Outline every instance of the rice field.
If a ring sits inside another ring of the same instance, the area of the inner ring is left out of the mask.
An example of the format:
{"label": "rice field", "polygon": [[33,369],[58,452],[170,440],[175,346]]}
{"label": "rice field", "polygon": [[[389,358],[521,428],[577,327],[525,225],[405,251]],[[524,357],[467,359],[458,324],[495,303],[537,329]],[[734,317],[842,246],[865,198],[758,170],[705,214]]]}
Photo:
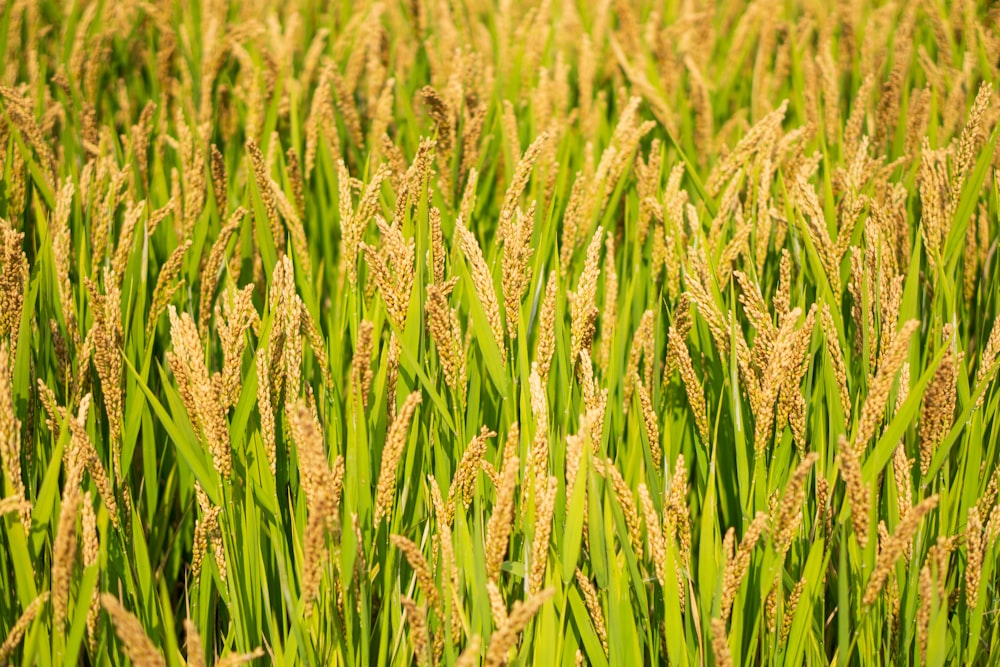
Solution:
{"label": "rice field", "polygon": [[399,0],[0,0],[0,665],[485,665],[992,665],[1000,655],[1000,388],[1000,272],[998,268],[1000,5],[972,0],[871,1]]}

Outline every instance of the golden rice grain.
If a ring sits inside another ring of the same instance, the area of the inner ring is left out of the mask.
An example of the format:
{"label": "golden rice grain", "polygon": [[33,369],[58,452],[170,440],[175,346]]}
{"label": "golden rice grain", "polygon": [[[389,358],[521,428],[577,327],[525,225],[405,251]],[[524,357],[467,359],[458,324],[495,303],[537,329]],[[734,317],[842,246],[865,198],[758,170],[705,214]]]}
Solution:
{"label": "golden rice grain", "polygon": [[896,562],[907,548],[920,525],[921,519],[938,505],[938,496],[934,495],[917,504],[902,519],[895,532],[881,549],[872,575],[865,590],[862,601],[864,605],[869,605],[874,603],[889,577],[893,575]]}
{"label": "golden rice grain", "polygon": [[402,408],[393,421],[386,438],[383,449],[379,476],[376,491],[376,499],[374,517],[374,525],[378,525],[382,519],[391,520],[396,487],[396,471],[406,445],[410,423],[417,407],[421,402],[421,393],[413,392],[407,398]]}
{"label": "golden rice grain", "polygon": [[766,513],[758,512],[746,530],[742,540],[731,559],[729,554],[725,553],[726,560],[723,574],[721,607],[722,623],[728,620],[737,594],[749,567],[751,554],[758,540],[766,528],[768,518]]}
{"label": "golden rice grain", "polygon": [[555,270],[549,272],[546,285],[546,289],[539,315],[538,335],[536,339],[535,356],[539,376],[543,384],[547,381],[555,347],[556,337],[555,333],[556,309],[556,300],[558,288],[558,276]]}
{"label": "golden rice grain", "polygon": [[582,571],[578,568],[575,573],[575,577],[577,582],[580,587],[585,603],[595,630],[606,655],[609,654],[608,636],[603,613],[597,591],[591,581],[584,575]]}
{"label": "golden rice grain", "polygon": [[549,552],[556,496],[558,489],[558,479],[554,476],[549,476],[545,481],[538,484],[539,488],[536,494],[534,532],[530,555],[529,594],[534,594],[540,591],[544,582]]}
{"label": "golden rice grain", "polygon": [[711,631],[712,650],[715,655],[715,664],[721,667],[731,667],[733,663],[729,647],[728,638],[728,634],[726,628],[726,620],[719,618],[712,618],[710,623]]}
{"label": "golden rice grain", "polygon": [[216,289],[218,285],[219,273],[223,265],[226,250],[230,241],[240,228],[242,221],[249,213],[244,207],[238,207],[229,217],[227,224],[223,226],[212,245],[207,259],[201,272],[204,277],[201,284],[199,303],[199,332],[202,337],[208,337],[209,317],[212,312],[212,306]]}
{"label": "golden rice grain", "polygon": [[504,334],[504,329],[501,319],[500,311],[492,276],[484,258],[482,250],[474,235],[465,226],[463,220],[457,220],[455,224],[455,232],[458,242],[469,264],[472,276],[473,285],[477,296],[486,313],[487,319],[502,360],[506,362],[506,348]]}
{"label": "golden rice grain", "polygon": [[158,667],[166,665],[163,656],[146,634],[139,619],[128,611],[114,596],[108,593],[102,593],[100,602],[110,617],[116,634],[122,643],[126,655],[135,665],[147,665],[151,667]]}
{"label": "golden rice grain", "polygon": [[595,332],[595,323],[599,313],[596,303],[597,282],[600,272],[599,265],[603,227],[598,227],[588,247],[584,266],[578,281],[576,291],[569,294],[571,322],[571,359],[577,360],[581,351],[589,351]]}
{"label": "golden rice grain", "polygon": [[27,632],[35,618],[49,598],[49,592],[45,591],[38,595],[23,611],[9,631],[5,640],[0,646],[0,666],[6,667],[13,653]]}
{"label": "golden rice grain", "polygon": [[522,631],[543,606],[555,593],[554,588],[548,588],[524,601],[515,602],[503,624],[497,630],[490,639],[484,661],[484,667],[499,667],[507,663],[507,654],[516,645],[518,637]]}
{"label": "golden rice grain", "polygon": [[507,550],[514,514],[515,489],[520,463],[517,456],[506,457],[502,469],[499,474],[499,484],[496,501],[491,515],[487,525],[486,540],[486,565],[487,577],[491,580],[497,580]]}
{"label": "golden rice grain", "polygon": [[906,357],[912,335],[918,328],[921,323],[917,320],[912,320],[904,323],[896,333],[888,350],[881,359],[874,379],[870,385],[867,397],[862,406],[853,447],[859,451],[864,447],[874,434],[883,416],[887,399],[897,373]]}
{"label": "golden rice grain", "polygon": [[863,480],[860,460],[856,451],[848,442],[845,436],[840,436],[838,443],[838,460],[840,464],[840,473],[844,480],[851,509],[851,518],[855,534],[859,544],[863,549],[867,543],[868,536],[870,497],[870,489]]}
{"label": "golden rice grain", "polygon": [[394,547],[400,550],[413,570],[418,583],[430,607],[439,617],[443,617],[440,596],[434,579],[433,572],[423,555],[418,545],[405,537],[398,535],[390,535],[390,541]]}

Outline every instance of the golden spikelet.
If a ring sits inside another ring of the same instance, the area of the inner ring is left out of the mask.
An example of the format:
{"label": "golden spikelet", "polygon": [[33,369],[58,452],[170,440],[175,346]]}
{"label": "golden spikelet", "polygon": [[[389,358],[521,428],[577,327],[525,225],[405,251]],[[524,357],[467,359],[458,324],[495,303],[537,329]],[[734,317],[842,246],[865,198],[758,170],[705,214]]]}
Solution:
{"label": "golden spikelet", "polygon": [[53,614],[53,627],[60,632],[64,630],[72,576],[76,559],[77,545],[76,525],[81,498],[80,487],[82,475],[82,464],[73,456],[68,465],[59,518],[52,549],[51,586]]}
{"label": "golden spikelet", "polygon": [[578,360],[581,351],[589,352],[594,337],[596,320],[599,313],[596,303],[597,284],[600,271],[599,265],[603,227],[598,227],[588,247],[584,267],[578,281],[576,291],[569,294],[571,322],[571,359]]}
{"label": "golden spikelet", "polygon": [[430,86],[424,86],[419,92],[422,99],[427,108],[429,114],[437,125],[437,143],[442,155],[446,158],[450,156],[452,148],[455,142],[455,129],[452,120],[452,112],[444,98]]}
{"label": "golden spikelet", "polygon": [[712,617],[710,625],[711,631],[712,650],[715,656],[715,664],[719,667],[731,667],[733,663],[728,642],[728,634],[726,628],[726,620]]}
{"label": "golden spikelet", "polygon": [[613,488],[624,515],[629,537],[633,550],[636,555],[642,554],[642,539],[639,514],[631,490],[612,460],[608,457],[604,469],[611,478]]}
{"label": "golden spikelet", "polygon": [[185,632],[186,646],[187,667],[205,667],[205,656],[203,644],[194,622],[188,618],[183,623]]}
{"label": "golden spikelet", "polygon": [[950,220],[947,216],[948,203],[947,198],[947,149],[931,150],[928,137],[922,139],[921,159],[918,182],[920,195],[922,215],[920,229],[922,238],[927,251],[928,259],[932,267],[936,267],[942,250],[941,245],[949,233]]}
{"label": "golden spikelet", "polygon": [[475,667],[479,664],[479,660],[481,647],[481,639],[477,634],[471,637],[465,649],[458,658],[455,663],[455,667]]}
{"label": "golden spikelet", "polygon": [[530,555],[529,594],[534,594],[540,591],[544,582],[549,552],[556,497],[558,489],[558,481],[556,477],[550,475],[544,483],[539,483],[539,488],[536,494],[534,532]]}
{"label": "golden spikelet", "polygon": [[329,517],[321,511],[310,508],[302,539],[303,562],[302,569],[301,595],[307,606],[307,611],[312,609],[319,596],[323,575],[326,570],[330,560],[330,555],[326,543],[328,532]]}
{"label": "golden spikelet", "polygon": [[501,319],[499,307],[491,273],[487,265],[480,246],[474,235],[465,226],[462,220],[457,220],[455,224],[455,232],[458,242],[468,262],[471,271],[474,289],[478,298],[486,313],[487,319],[502,360],[506,363],[506,351],[504,329]]}
{"label": "golden spikelet", "polygon": [[121,433],[123,426],[123,412],[124,390],[122,386],[123,364],[122,354],[124,342],[121,312],[121,293],[114,275],[105,268],[104,277],[105,294],[100,295],[95,284],[88,279],[87,286],[94,303],[94,359],[100,380],[109,427],[114,472],[118,481],[123,479],[120,457],[121,453]]}
{"label": "golden spikelet", "polygon": [[689,403],[694,416],[697,429],[703,443],[707,445],[710,441],[710,435],[706,403],[701,385],[697,378],[687,347],[681,335],[674,325],[668,329],[668,356],[679,371],[684,384]]}
{"label": "golden spikelet", "polygon": [[991,104],[992,90],[992,84],[985,80],[980,86],[972,106],[969,111],[967,122],[959,138],[954,157],[954,162],[949,195],[948,220],[952,220],[958,207],[960,197],[967,173],[979,154],[984,139],[983,122]]}
{"label": "golden spikelet", "polygon": [[487,525],[486,538],[486,567],[487,577],[492,581],[497,581],[507,550],[514,514],[515,490],[520,462],[516,455],[504,456],[504,462],[499,477],[500,484],[497,490],[497,498]]}
{"label": "golden spikelet", "polygon": [[1000,365],[1000,316],[994,322],[988,339],[979,360],[979,367],[977,371],[975,389],[979,396],[977,400],[977,407],[981,407],[984,397],[985,384],[990,381]]}
{"label": "golden spikelet", "polygon": [[396,487],[396,471],[406,445],[410,423],[417,406],[421,403],[421,393],[413,392],[407,398],[400,411],[396,416],[386,436],[385,444],[383,448],[379,476],[376,489],[376,499],[374,517],[376,527],[384,517],[388,523],[391,519]]}
{"label": "golden spikelet", "polygon": [[537,370],[537,364],[532,363],[532,372],[529,376],[529,389],[531,405],[531,410],[535,426],[535,432],[530,451],[530,459],[532,479],[535,485],[536,493],[541,493],[547,476],[549,455],[548,446],[548,406],[545,390]]}
{"label": "golden spikelet", "polygon": [[126,655],[133,664],[154,667],[166,666],[166,662],[162,655],[145,632],[141,622],[132,614],[112,595],[104,592],[101,596],[101,603],[111,619],[115,632],[122,644]]}
{"label": "golden spikelet", "polygon": [[466,360],[461,328],[457,310],[450,307],[448,297],[458,279],[453,278],[443,283],[432,283],[427,286],[427,300],[425,304],[425,313],[428,331],[434,341],[447,385],[458,400],[459,405],[464,405],[467,380]]}
{"label": "golden spikelet", "polygon": [[[605,256],[608,260],[605,265],[605,278],[600,336],[601,344],[598,353],[597,362],[604,369],[608,369],[612,354],[614,334],[618,316],[618,276],[615,266],[615,245],[613,233],[608,231],[605,242]],[[633,370],[637,370],[637,365],[633,368],[633,355],[651,346],[652,324],[652,311],[647,310],[642,319],[630,352],[628,378]],[[626,407],[631,397],[631,385],[627,382],[626,387],[627,394]],[[647,360],[647,370],[652,369]],[[647,390],[652,385],[647,383]]]}
{"label": "golden spikelet", "polygon": [[142,216],[146,204],[143,200],[127,207],[125,211],[117,245],[111,264],[113,274],[123,280],[132,248],[135,229]]}
{"label": "golden spikelet", "polygon": [[517,337],[520,318],[520,304],[531,278],[530,262],[533,254],[531,239],[534,228],[535,206],[533,203],[527,213],[522,213],[520,209],[516,209],[513,221],[507,223],[508,230],[505,237],[501,265],[501,281],[504,303],[508,336],[513,341]]}
{"label": "golden spikelet", "polygon": [[[644,313],[637,329],[632,337],[625,377],[626,378],[624,407],[626,411],[631,400],[632,393],[638,383],[638,378],[633,376],[638,374],[640,359],[645,359],[645,365],[643,383],[648,395],[652,388],[652,353],[655,342],[655,314],[652,309],[647,309]],[[609,249],[608,256],[613,258],[613,253]]]}
{"label": "golden spikelet", "polygon": [[222,477],[228,478],[232,470],[232,459],[228,428],[223,406],[217,391],[216,385],[211,382],[204,358],[203,348],[193,320],[188,313],[178,315],[174,306],[168,308],[171,325],[171,335],[173,350],[167,353],[168,362],[181,388],[181,395],[184,399],[189,414],[195,418],[201,430],[203,441],[212,457],[214,467]]}
{"label": "golden spikelet", "polygon": [[458,465],[449,490],[449,514],[453,516],[455,499],[460,498],[466,508],[472,502],[476,479],[482,458],[486,450],[488,439],[497,436],[496,432],[482,426],[478,435],[474,437],[467,447]]}
{"label": "golden spikelet", "polygon": [[839,338],[829,305],[825,303],[821,310],[821,323],[828,353],[830,358],[838,388],[841,407],[844,417],[845,423],[849,423],[851,414],[851,400],[848,388],[846,366]]}
{"label": "golden spikelet", "polygon": [[[84,494],[81,507],[82,547],[82,560],[84,568],[97,566],[100,553],[100,548],[97,527],[97,521],[90,492],[88,491]],[[92,652],[96,647],[100,606],[99,591],[95,586],[88,611],[86,623],[88,642]]]}
{"label": "golden spikelet", "polygon": [[875,602],[886,582],[893,574],[896,561],[908,550],[913,537],[920,525],[921,519],[938,505],[938,496],[934,495],[917,504],[903,518],[894,533],[880,550],[874,571],[866,587],[862,601],[863,605],[870,605]]}
{"label": "golden spikelet", "polygon": [[196,482],[195,487],[195,493],[201,516],[197,519],[195,527],[192,567],[193,573],[196,578],[200,575],[203,558],[209,547],[213,552],[213,557],[221,579],[225,581],[227,574],[227,565],[224,546],[222,539],[221,528],[218,520],[223,508],[213,505],[202,487]]}
{"label": "golden spikelet", "polygon": [[292,189],[295,207],[295,212],[298,217],[304,216],[306,212],[305,207],[305,197],[304,186],[299,159],[294,147],[289,147],[285,154],[288,179]]}
{"label": "golden spikelet", "polygon": [[267,460],[272,474],[276,473],[275,419],[271,391],[271,382],[269,377],[271,363],[269,342],[261,341],[255,355],[255,363],[258,380],[257,385],[257,405],[260,418],[260,431]]}
{"label": "golden spikelet", "polygon": [[437,541],[441,548],[443,572],[442,581],[444,585],[445,598],[455,604],[453,596],[457,590],[459,576],[454,553],[450,520],[445,502],[436,479],[432,475],[428,475],[428,481],[438,530]]}
{"label": "golden spikelet", "polygon": [[807,582],[808,581],[804,578],[798,580],[789,595],[784,607],[784,612],[780,634],[780,639],[781,643],[787,642],[794,619],[798,604]]}
{"label": "golden spikelet", "polygon": [[926,660],[928,633],[934,595],[934,585],[931,571],[930,558],[921,568],[919,574],[919,594],[920,604],[917,610],[916,619],[916,629],[918,648],[921,656]]}
{"label": "golden spikelet", "polygon": [[419,545],[400,535],[390,535],[390,541],[395,548],[402,552],[410,566],[413,570],[418,583],[428,603],[429,607],[435,611],[439,617],[443,617],[440,595],[437,589],[432,569],[422,554]]}
{"label": "golden spikelet", "polygon": [[609,654],[608,636],[603,614],[598,593],[590,579],[585,576],[582,571],[578,568],[575,573],[575,577],[578,584],[595,630],[603,648],[605,655]]}
{"label": "golden spikelet", "polygon": [[267,163],[260,147],[252,138],[247,138],[246,148],[258,190],[270,228],[274,245],[280,255],[285,252],[285,234],[279,219],[278,207],[271,184],[271,180],[268,171]]}
{"label": "golden spikelet", "polygon": [[371,364],[371,355],[373,347],[374,324],[367,320],[362,320],[359,325],[357,336],[357,341],[352,358],[352,384],[357,386],[362,400],[362,405],[367,407],[371,384],[374,374]]}
{"label": "golden spikelet", "polygon": [[644,424],[654,467],[658,472],[662,467],[663,454],[660,444],[660,432],[657,417],[653,408],[652,401],[645,387],[640,381],[637,373],[633,373],[632,381],[638,393]]}
{"label": "golden spikelet", "polygon": [[0,336],[9,337],[10,356],[16,359],[18,336],[20,330],[25,293],[28,285],[28,261],[22,248],[24,234],[14,230],[6,220],[0,217],[0,233],[2,244],[0,248]]}
{"label": "golden spikelet", "polygon": [[202,337],[207,337],[209,329],[209,318],[212,312],[212,307],[221,269],[224,262],[226,250],[230,241],[240,228],[242,219],[250,213],[243,207],[238,207],[230,216],[226,225],[221,230],[212,245],[207,259],[200,273],[203,278],[200,290],[198,319],[199,323],[199,332]]}
{"label": "golden spikelet", "polygon": [[[766,528],[768,515],[759,511],[748,527],[742,540],[731,559],[729,553],[725,553],[726,561],[723,575],[721,607],[722,621],[728,620],[737,594],[749,567],[751,554],[758,540]],[[733,540],[727,537],[732,545]]]}
{"label": "golden spikelet", "polygon": [[217,667],[237,667],[252,662],[257,659],[265,656],[264,648],[258,647],[252,651],[245,653],[233,653],[223,656],[215,663]]}
{"label": "golden spikelet", "polygon": [[0,516],[8,513],[17,512],[21,512],[27,509],[30,513],[31,506],[30,502],[21,499],[16,496],[10,496],[0,500]]}
{"label": "golden spikelet", "polygon": [[299,390],[301,382],[301,370],[303,353],[301,320],[302,302],[296,291],[294,269],[290,258],[283,254],[275,265],[269,290],[269,307],[275,315],[272,327],[272,337],[276,329],[282,345],[275,345],[275,353],[271,360],[272,366],[269,375],[275,380],[276,393],[280,393],[282,386],[287,395],[294,396]]}
{"label": "golden spikelet", "polygon": [[793,338],[789,349],[791,358],[782,378],[778,398],[777,426],[783,426],[786,419],[791,428],[795,443],[800,453],[806,449],[806,406],[801,387],[810,366],[811,358],[810,347],[817,308],[813,303],[802,326]]}
{"label": "golden spikelet", "polygon": [[313,281],[309,248],[304,226],[299,214],[279,184],[269,178],[269,185],[279,212],[284,220],[292,241],[292,245],[297,264],[306,282],[312,284]]}
{"label": "golden spikelet", "polygon": [[395,420],[396,410],[396,386],[398,378],[399,361],[399,357],[401,350],[399,342],[394,332],[390,332],[389,342],[387,356],[386,388],[387,400],[387,417],[389,421]]}
{"label": "golden spikelet", "polygon": [[580,235],[587,230],[580,228],[589,221],[584,219],[586,215],[584,199],[587,195],[587,190],[590,180],[589,172],[593,170],[592,147],[588,144],[584,152],[588,157],[588,173],[577,172],[563,217],[563,224],[560,247],[559,265],[563,271],[568,269],[573,255],[580,241]]}
{"label": "golden spikelet", "polygon": [[[333,387],[333,379],[330,371],[327,344],[322,332],[303,300],[298,297],[300,333],[304,333],[308,339],[314,360],[319,369],[323,384],[328,389]],[[290,313],[291,318],[295,316]]]}
{"label": "golden spikelet", "polygon": [[49,143],[46,139],[42,130],[32,113],[32,104],[13,89],[2,86],[0,90],[0,94],[5,100],[4,108],[10,118],[11,125],[19,131],[27,143],[37,154],[42,167],[46,170],[43,174],[50,188],[56,173],[56,160]]}
{"label": "golden spikelet", "polygon": [[328,461],[325,445],[325,438],[314,407],[304,399],[300,398],[286,406],[288,423],[291,437],[297,448],[301,488],[305,494],[310,513],[317,512],[327,517],[332,523],[336,523],[336,512],[338,499],[334,497],[335,483],[334,473]]}
{"label": "golden spikelet", "polygon": [[857,451],[850,445],[845,437],[841,436],[838,442],[838,458],[841,476],[844,480],[851,509],[851,517],[855,535],[862,549],[866,546],[868,539],[870,496],[870,489],[863,481],[861,465]]}
{"label": "golden spikelet", "polygon": [[666,544],[660,523],[660,517],[654,506],[648,489],[644,483],[640,483],[638,489],[641,504],[646,524],[648,542],[657,577],[661,587],[665,586],[667,571],[667,557]]}
{"label": "golden spikelet", "polygon": [[153,293],[152,302],[147,320],[146,330],[147,336],[151,335],[160,317],[184,282],[174,283],[180,272],[183,264],[184,256],[193,242],[189,239],[178,245],[161,267]]}
{"label": "golden spikelet", "polygon": [[[16,416],[12,388],[13,365],[7,343],[3,341],[0,345],[0,464],[13,492],[15,501],[22,502],[26,500],[21,463],[21,423]],[[19,515],[26,534],[31,528],[31,506],[21,505]]]}
{"label": "golden spikelet", "polygon": [[734,271],[733,275],[741,289],[739,299],[747,318],[756,331],[756,336],[754,340],[754,350],[760,348],[765,356],[769,356],[774,347],[777,330],[772,322],[772,318],[758,284],[744,273],[740,271]]}
{"label": "golden spikelet", "polygon": [[219,398],[226,410],[236,405],[242,390],[242,368],[243,354],[247,341],[246,333],[252,329],[256,332],[259,328],[260,318],[253,304],[253,293],[254,287],[251,283],[240,290],[231,287],[222,302],[222,307],[216,317],[218,323],[217,332],[223,350],[223,366],[220,378],[221,389]]}
{"label": "golden spikelet", "polygon": [[486,586],[490,604],[491,612],[495,625],[500,626],[507,620],[507,611],[503,597],[495,581],[488,581]]}
{"label": "golden spikelet", "polygon": [[905,518],[912,507],[912,493],[911,466],[912,462],[906,455],[904,443],[901,439],[894,452],[893,459],[893,477],[896,488],[899,515],[900,519]]}
{"label": "golden spikelet", "polygon": [[474,168],[470,170],[467,181],[459,207],[459,220],[471,220],[477,198],[476,189],[478,185],[478,171]]}
{"label": "golden spikelet", "polygon": [[411,598],[401,595],[400,600],[401,605],[405,611],[410,630],[410,637],[416,659],[416,664],[422,667],[427,667],[431,664],[430,647],[426,615]]}
{"label": "golden spikelet", "polygon": [[519,635],[541,608],[555,593],[554,588],[548,588],[524,601],[515,602],[507,617],[490,639],[484,662],[484,667],[500,667],[507,663],[507,654],[516,645]]}
{"label": "golden spikelet", "polygon": [[958,364],[961,358],[960,354],[956,355],[953,327],[949,324],[944,327],[942,337],[947,349],[930,383],[924,392],[922,409],[920,417],[920,466],[922,475],[927,475],[936,448],[946,435],[953,422],[956,403]]}
{"label": "golden spikelet", "polygon": [[984,556],[984,542],[983,525],[977,508],[973,507],[969,509],[966,530],[966,540],[967,559],[965,568],[966,604],[969,609],[977,609],[979,600],[979,588]]}
{"label": "golden spikelet", "polygon": [[882,355],[876,375],[869,387],[868,395],[862,406],[853,446],[860,452],[874,434],[883,417],[887,399],[897,373],[906,357],[912,334],[919,328],[920,322],[915,319],[903,324],[894,336],[887,352]]}
{"label": "golden spikelet", "polygon": [[428,250],[428,264],[432,269],[431,273],[433,278],[433,283],[443,283],[445,279],[445,259],[446,251],[444,246],[443,231],[441,225],[441,215],[440,210],[436,207],[432,207],[429,211],[428,218],[430,230],[430,246]]}
{"label": "golden spikelet", "polygon": [[535,361],[537,365],[539,376],[543,384],[547,381],[555,348],[556,338],[555,334],[556,306],[556,299],[558,288],[558,279],[556,271],[550,271],[547,280],[545,293],[539,313],[539,324],[535,350]]}
{"label": "golden spikelet", "polygon": [[511,152],[513,163],[519,163],[522,161],[517,122],[514,106],[510,100],[504,100],[500,120],[504,137]]}
{"label": "golden spikelet", "polygon": [[328,75],[333,88],[336,94],[334,100],[337,108],[341,113],[351,141],[359,148],[364,145],[364,139],[354,97],[348,85],[335,67],[328,68]]}
{"label": "golden spikelet", "polygon": [[497,226],[498,239],[503,242],[507,241],[510,230],[509,226],[514,220],[519,201],[526,187],[535,163],[550,137],[548,133],[542,132],[532,143],[518,160],[511,182],[506,191],[500,210]]}
{"label": "golden spikelet", "polygon": [[228,189],[228,182],[224,157],[215,144],[212,144],[210,148],[210,170],[217,212],[221,219],[228,209],[227,203]]}
{"label": "golden spikelet", "polygon": [[57,195],[55,211],[49,223],[52,236],[52,250],[56,275],[56,282],[59,294],[59,302],[67,329],[72,337],[77,337],[76,324],[76,309],[70,278],[70,267],[72,260],[72,242],[69,221],[72,211],[72,204],[75,190],[72,180],[68,178]]}
{"label": "golden spikelet", "polygon": [[314,168],[320,140],[321,128],[331,128],[332,131],[324,132],[323,136],[330,142],[330,153],[334,156],[340,156],[341,152],[335,120],[333,116],[333,96],[331,90],[331,82],[330,71],[334,65],[330,64],[320,75],[319,80],[312,97],[308,114],[305,124],[305,167],[304,178],[308,181]]}
{"label": "golden spikelet", "polygon": [[786,553],[792,541],[802,519],[802,505],[805,499],[806,489],[806,483],[810,470],[818,459],[818,454],[814,452],[806,455],[787,481],[782,499],[773,521],[771,534],[774,541],[776,551],[782,555]]}
{"label": "golden spikelet", "polygon": [[0,666],[6,667],[13,653],[27,632],[35,618],[49,598],[50,593],[46,591],[38,595],[23,611],[9,631],[5,640],[0,646]]}

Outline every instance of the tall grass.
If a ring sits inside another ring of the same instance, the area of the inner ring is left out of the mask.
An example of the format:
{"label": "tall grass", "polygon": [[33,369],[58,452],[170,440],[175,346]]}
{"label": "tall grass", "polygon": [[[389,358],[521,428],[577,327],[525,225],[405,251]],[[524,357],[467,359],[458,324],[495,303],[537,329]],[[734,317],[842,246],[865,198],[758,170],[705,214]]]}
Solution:
{"label": "tall grass", "polygon": [[980,3],[616,2],[269,2],[70,2],[10,0],[0,5],[0,438],[0,664],[284,665],[719,664],[991,664],[1000,650],[997,616],[1000,450],[997,123],[998,13]]}

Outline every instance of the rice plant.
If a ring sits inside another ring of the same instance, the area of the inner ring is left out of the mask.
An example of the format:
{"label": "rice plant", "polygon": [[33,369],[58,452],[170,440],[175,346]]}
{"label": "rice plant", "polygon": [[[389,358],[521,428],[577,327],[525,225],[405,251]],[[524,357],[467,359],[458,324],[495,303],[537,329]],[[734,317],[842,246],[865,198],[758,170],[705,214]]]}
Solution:
{"label": "rice plant", "polygon": [[816,2],[504,0],[204,0],[0,1],[0,665],[611,665],[994,664],[1000,655],[1000,388],[1000,277],[998,268],[1000,7],[970,0]]}

